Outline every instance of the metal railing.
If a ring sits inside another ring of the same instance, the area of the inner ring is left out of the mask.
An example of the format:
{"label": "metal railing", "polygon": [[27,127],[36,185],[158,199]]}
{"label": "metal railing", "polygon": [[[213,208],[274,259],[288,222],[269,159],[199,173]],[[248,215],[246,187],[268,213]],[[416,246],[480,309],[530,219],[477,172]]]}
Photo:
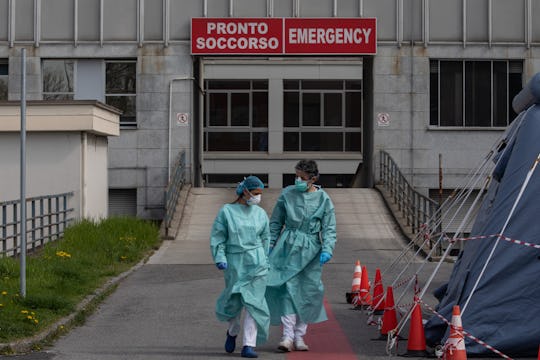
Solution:
{"label": "metal railing", "polygon": [[[69,224],[73,219],[70,215],[74,209],[68,207],[68,198],[73,196],[73,192],[59,194],[26,198],[27,230],[27,250],[34,250],[48,242],[55,240],[63,236],[64,231]],[[0,243],[1,247],[0,252],[0,257],[14,256],[20,253],[21,221],[21,207],[20,200],[11,200],[13,201],[0,202]]]}
{"label": "metal railing", "polygon": [[167,187],[165,196],[166,208],[164,219],[163,219],[166,230],[169,228],[173,219],[176,207],[181,190],[185,183],[185,151],[181,151],[176,158],[175,163],[173,169],[172,176]]}
{"label": "metal railing", "polygon": [[404,221],[405,225],[409,227],[413,235],[418,234],[423,229],[425,224],[438,212],[438,203],[432,199],[421,194],[411,186],[394,161],[388,153],[384,151],[380,151],[380,181],[390,198],[393,202]]}

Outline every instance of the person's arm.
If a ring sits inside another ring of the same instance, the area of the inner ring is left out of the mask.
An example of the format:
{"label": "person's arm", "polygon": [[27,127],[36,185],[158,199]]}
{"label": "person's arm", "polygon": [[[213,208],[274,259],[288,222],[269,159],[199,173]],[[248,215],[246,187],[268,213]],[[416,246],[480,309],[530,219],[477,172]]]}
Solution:
{"label": "person's arm", "polygon": [[222,263],[226,263],[227,261],[225,253],[225,246],[228,238],[227,221],[222,207],[219,212],[215,219],[211,230],[210,241],[210,246],[213,259],[215,264]]}
{"label": "person's arm", "polygon": [[270,235],[270,248],[271,250],[274,246],[282,231],[283,226],[285,222],[286,215],[285,204],[285,200],[283,192],[282,192],[277,201],[272,212],[270,219],[269,227]]}
{"label": "person's arm", "polygon": [[321,232],[322,244],[322,252],[325,252],[333,256],[333,251],[335,246],[336,240],[336,221],[334,205],[328,196],[324,203],[324,214],[321,220],[321,224],[322,228]]}
{"label": "person's arm", "polygon": [[265,220],[262,232],[260,236],[263,244],[263,248],[265,252],[265,254],[269,254],[270,250],[270,237],[269,220],[265,212],[264,215],[264,220]]}

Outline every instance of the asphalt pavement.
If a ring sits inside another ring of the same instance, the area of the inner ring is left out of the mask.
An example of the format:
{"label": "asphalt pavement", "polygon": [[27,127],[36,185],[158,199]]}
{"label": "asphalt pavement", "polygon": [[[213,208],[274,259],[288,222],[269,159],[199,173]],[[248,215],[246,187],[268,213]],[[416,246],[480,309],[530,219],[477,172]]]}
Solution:
{"label": "asphalt pavement", "polygon": [[[160,248],[145,263],[119,282],[115,291],[103,301],[85,323],[59,338],[49,348],[14,357],[21,360],[113,360],[223,359],[240,358],[239,351],[228,355],[223,348],[227,325],[215,319],[214,310],[215,302],[223,287],[223,275],[212,263],[209,248],[210,227],[220,205],[234,200],[233,189],[191,188],[178,234],[174,240],[165,240]],[[407,243],[379,194],[375,189],[327,189],[336,207],[338,241],[333,258],[323,269],[326,304],[334,320],[309,327],[308,332],[322,333],[327,341],[311,344],[312,350],[304,354],[304,359],[344,359],[348,356],[359,359],[388,359],[386,341],[376,341],[380,334],[376,326],[367,324],[368,316],[365,311],[357,310],[346,302],[345,293],[350,291],[355,262],[359,260],[368,270],[372,282],[377,267],[383,272],[383,285],[390,285],[402,269],[407,269],[401,279],[418,272],[420,284],[424,284],[436,265],[404,250]],[[280,327],[272,327],[268,341],[256,349],[261,359],[300,359],[300,354],[286,354],[276,351],[281,333]],[[443,263],[428,290],[436,288],[447,280],[452,268],[452,263]],[[262,205],[269,213],[280,191],[268,189],[264,192]],[[394,290],[394,298],[403,297],[402,304],[412,303],[412,290],[403,291],[403,287]],[[397,353],[406,353],[406,339],[398,342]],[[431,305],[437,304],[428,291],[424,300]],[[402,260],[390,266],[403,253]],[[408,326],[404,326],[404,337],[408,331]],[[408,357],[412,359],[425,359],[425,357]],[[338,343],[348,345],[338,348]]]}

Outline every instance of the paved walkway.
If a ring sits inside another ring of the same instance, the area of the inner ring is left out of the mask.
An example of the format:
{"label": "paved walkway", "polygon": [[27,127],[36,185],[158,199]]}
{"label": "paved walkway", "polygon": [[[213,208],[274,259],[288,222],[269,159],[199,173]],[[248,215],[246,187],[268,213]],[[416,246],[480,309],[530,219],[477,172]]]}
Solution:
{"label": "paved walkway", "polygon": [[[229,356],[223,350],[226,325],[217,321],[214,314],[215,301],[223,287],[223,275],[212,263],[209,248],[210,227],[220,206],[235,199],[232,189],[193,188],[188,196],[180,231],[174,240],[165,241],[148,262],[120,283],[116,291],[108,297],[84,325],[74,329],[46,350],[26,356],[20,359],[93,360],[143,359],[147,360],[184,359],[228,359],[239,356],[238,352]],[[280,328],[271,327],[269,342],[256,348],[262,359],[299,359],[304,356],[314,359],[387,359],[385,342],[371,340],[379,336],[378,329],[366,324],[368,318],[362,311],[354,310],[345,302],[345,293],[350,290],[354,265],[357,259],[366,266],[372,280],[377,266],[383,270],[401,253],[406,244],[378,192],[372,189],[329,189],[328,191],[336,206],[338,241],[333,259],[324,268],[323,276],[327,306],[331,314],[330,321],[311,326],[309,331],[312,350],[305,354],[295,353],[286,355],[275,350],[280,337]],[[268,189],[264,192],[261,205],[270,213],[280,191]],[[444,264],[441,274],[435,279],[434,288],[447,279],[451,265]],[[383,282],[386,286],[393,280],[398,269],[383,274]],[[427,263],[423,278],[428,277],[434,264]],[[413,270],[422,263],[422,259],[413,259]],[[399,344],[400,353],[406,349],[406,343]],[[400,291],[395,291],[396,298]]]}

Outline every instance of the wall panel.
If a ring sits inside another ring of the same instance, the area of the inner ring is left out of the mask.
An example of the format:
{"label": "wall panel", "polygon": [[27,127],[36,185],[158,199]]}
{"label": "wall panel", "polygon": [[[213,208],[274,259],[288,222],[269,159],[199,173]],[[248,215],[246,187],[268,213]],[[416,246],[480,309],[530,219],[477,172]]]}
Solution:
{"label": "wall panel", "polygon": [[462,0],[455,0],[451,1],[443,0],[429,0],[429,41],[463,41],[463,4]]}
{"label": "wall panel", "polygon": [[467,33],[466,40],[474,42],[487,42],[489,39],[489,5],[488,0],[475,0],[473,1],[467,1],[467,17],[466,21]]}
{"label": "wall panel", "polygon": [[8,39],[9,16],[9,1],[7,0],[0,0],[0,41],[7,41]]}
{"label": "wall panel", "polygon": [[333,14],[333,0],[300,0],[300,17],[331,17]]}
{"label": "wall panel", "polygon": [[171,0],[169,7],[169,20],[170,34],[169,36],[171,40],[186,40],[190,39],[191,23],[191,17],[203,17],[203,2],[199,0]]}
{"label": "wall panel", "polygon": [[395,41],[397,40],[396,34],[397,30],[396,18],[397,12],[396,0],[364,0],[364,8],[363,17],[377,17],[377,36],[378,40]]}
{"label": "wall panel", "polygon": [[116,0],[114,1],[105,1],[103,4],[104,7],[103,12],[103,36],[105,41],[137,41],[137,6],[138,0]]}
{"label": "wall panel", "polygon": [[66,41],[74,39],[74,0],[46,0],[45,4],[42,1],[41,14],[41,40],[47,41],[48,40],[62,40]]}
{"label": "wall panel", "polygon": [[510,1],[506,0],[493,0],[493,42],[501,42],[516,41],[521,42],[525,41],[525,5],[524,0],[514,0]]}
{"label": "wall panel", "polygon": [[99,41],[100,37],[100,0],[85,0],[78,2],[78,40],[87,41]]}
{"label": "wall panel", "polygon": [[267,0],[234,0],[233,9],[233,15],[236,17],[267,17]]}
{"label": "wall panel", "polygon": [[144,40],[163,40],[163,0],[146,0],[144,3]]}
{"label": "wall panel", "polygon": [[34,0],[19,0],[13,2],[15,9],[15,41],[30,41],[34,40]]}

